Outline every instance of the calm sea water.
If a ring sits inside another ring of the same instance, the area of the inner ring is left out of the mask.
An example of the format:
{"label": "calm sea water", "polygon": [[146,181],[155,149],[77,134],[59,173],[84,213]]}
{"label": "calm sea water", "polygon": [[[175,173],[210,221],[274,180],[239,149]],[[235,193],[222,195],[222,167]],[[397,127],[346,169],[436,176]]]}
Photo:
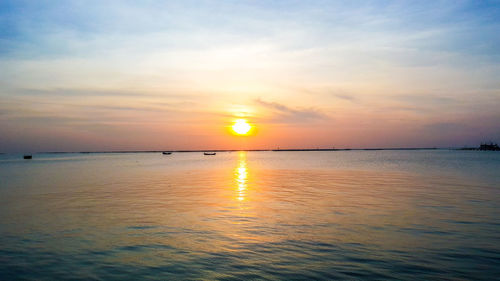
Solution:
{"label": "calm sea water", "polygon": [[20,155],[0,155],[0,280],[147,280],[151,279],[288,280],[322,279],[409,280],[435,279],[444,280],[498,280],[500,275],[500,152],[431,150],[425,151],[254,152],[230,152],[209,156],[198,153],[176,153],[166,156],[156,153],[116,154],[35,154],[33,160],[23,160]]}

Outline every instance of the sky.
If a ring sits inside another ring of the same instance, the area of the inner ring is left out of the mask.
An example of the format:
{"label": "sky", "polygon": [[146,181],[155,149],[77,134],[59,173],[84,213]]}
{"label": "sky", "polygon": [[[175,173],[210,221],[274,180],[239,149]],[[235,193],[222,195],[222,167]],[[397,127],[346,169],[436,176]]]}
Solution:
{"label": "sky", "polygon": [[[477,146],[484,141],[500,141],[500,1],[162,1],[42,1],[2,0],[0,4],[0,152],[139,150],[218,149],[337,148],[443,147]],[[251,136],[234,136],[228,129],[236,118],[244,118],[255,127]]]}

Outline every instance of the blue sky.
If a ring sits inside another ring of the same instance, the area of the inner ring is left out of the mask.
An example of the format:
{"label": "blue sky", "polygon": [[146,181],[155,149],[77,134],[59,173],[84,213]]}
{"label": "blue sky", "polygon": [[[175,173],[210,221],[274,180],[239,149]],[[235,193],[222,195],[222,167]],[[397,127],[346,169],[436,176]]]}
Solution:
{"label": "blue sky", "polygon": [[1,1],[0,6],[0,101],[0,151],[136,149],[162,149],[239,148],[242,141],[224,133],[224,129],[234,117],[243,116],[259,128],[258,134],[245,140],[245,148],[294,147],[354,147],[451,146],[474,145],[482,141],[500,141],[499,109],[500,101],[500,50],[500,2],[495,1],[105,1]]}

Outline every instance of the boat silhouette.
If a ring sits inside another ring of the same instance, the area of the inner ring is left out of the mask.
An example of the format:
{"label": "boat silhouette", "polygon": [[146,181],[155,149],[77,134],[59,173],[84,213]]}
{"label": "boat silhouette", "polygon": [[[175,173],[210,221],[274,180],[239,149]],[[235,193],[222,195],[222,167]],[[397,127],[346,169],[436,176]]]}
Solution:
{"label": "boat silhouette", "polygon": [[204,152],[204,155],[216,155],[216,152]]}

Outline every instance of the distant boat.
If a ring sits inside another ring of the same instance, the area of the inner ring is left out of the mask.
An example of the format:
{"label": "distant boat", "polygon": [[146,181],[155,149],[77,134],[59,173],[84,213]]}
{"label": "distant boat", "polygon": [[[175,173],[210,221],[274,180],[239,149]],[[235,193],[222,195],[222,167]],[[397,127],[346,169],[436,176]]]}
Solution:
{"label": "distant boat", "polygon": [[162,152],[163,155],[170,155],[173,153],[171,152]]}
{"label": "distant boat", "polygon": [[204,155],[216,155],[216,152],[204,152]]}
{"label": "distant boat", "polygon": [[23,159],[32,159],[32,155],[25,155],[24,154]]}

